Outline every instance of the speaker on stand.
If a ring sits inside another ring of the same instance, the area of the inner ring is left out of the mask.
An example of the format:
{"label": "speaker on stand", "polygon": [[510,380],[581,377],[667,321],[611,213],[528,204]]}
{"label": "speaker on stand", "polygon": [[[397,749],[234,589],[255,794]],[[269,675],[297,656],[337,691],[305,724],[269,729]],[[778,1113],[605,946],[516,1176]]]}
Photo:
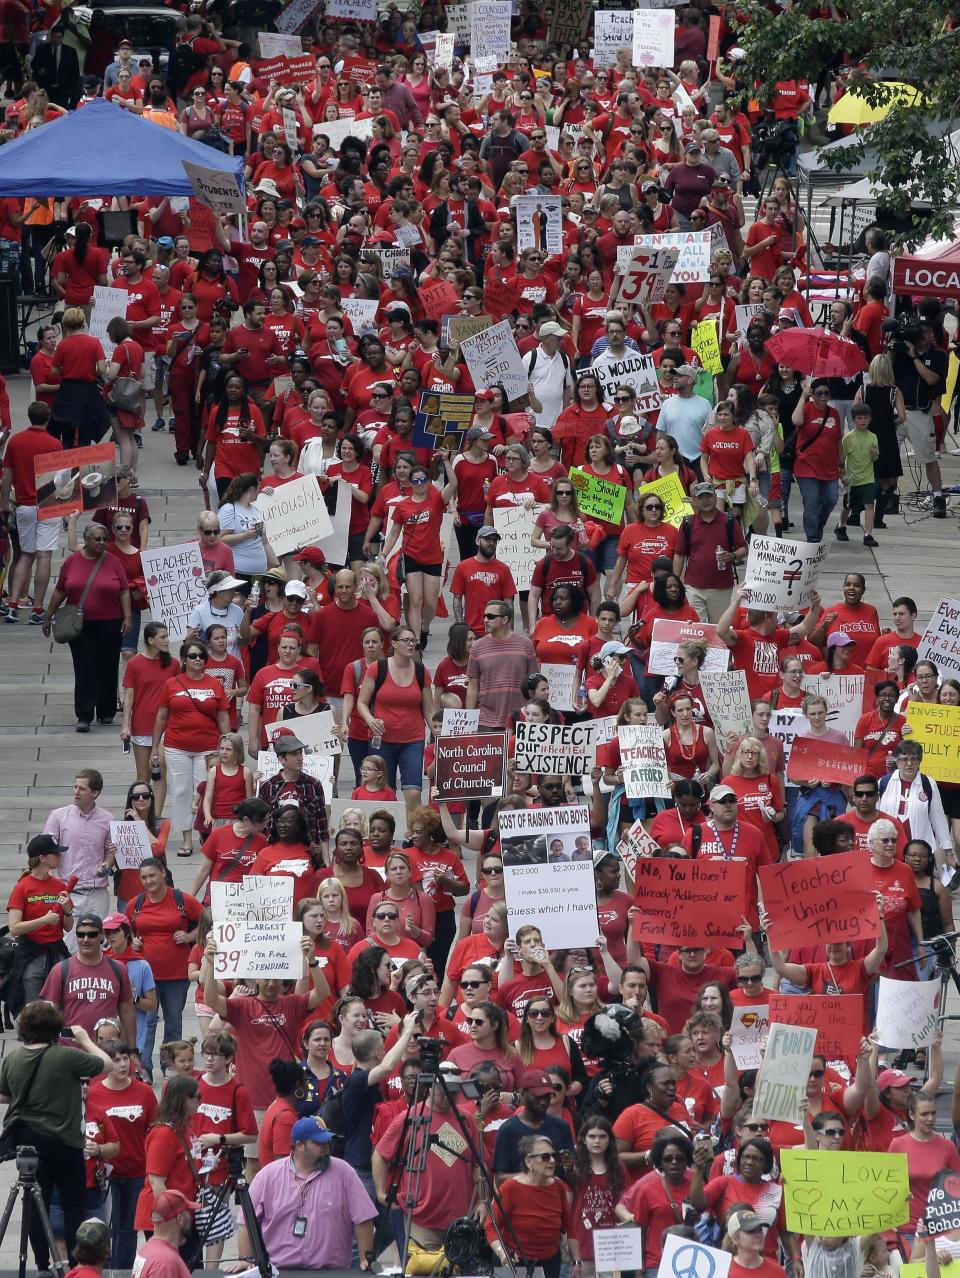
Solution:
{"label": "speaker on stand", "polygon": [[0,374],[11,375],[20,371],[19,328],[17,306],[17,279],[15,274],[8,272],[0,272]]}

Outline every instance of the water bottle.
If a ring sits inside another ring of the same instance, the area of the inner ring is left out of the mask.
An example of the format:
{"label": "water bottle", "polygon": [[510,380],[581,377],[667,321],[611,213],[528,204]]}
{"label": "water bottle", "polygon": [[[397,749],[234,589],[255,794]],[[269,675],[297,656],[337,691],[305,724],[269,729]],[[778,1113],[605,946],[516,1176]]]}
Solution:
{"label": "water bottle", "polygon": [[584,671],[582,675],[577,696],[577,712],[583,712],[586,707],[587,703],[586,676]]}
{"label": "water bottle", "polygon": [[716,560],[718,570],[723,570],[727,567],[725,559],[725,552],[722,547],[718,545],[715,550]]}
{"label": "water bottle", "polygon": [[249,597],[251,608],[256,608],[260,602],[261,586],[259,579],[254,581],[251,589]]}
{"label": "water bottle", "polygon": [[152,781],[159,781],[162,775],[159,763],[151,763],[150,770],[150,777]]}

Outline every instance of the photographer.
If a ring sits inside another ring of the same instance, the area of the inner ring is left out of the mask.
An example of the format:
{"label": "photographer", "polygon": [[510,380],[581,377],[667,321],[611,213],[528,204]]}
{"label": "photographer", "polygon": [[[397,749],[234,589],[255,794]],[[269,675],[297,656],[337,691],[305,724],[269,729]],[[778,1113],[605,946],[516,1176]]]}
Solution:
{"label": "photographer", "polygon": [[[84,1167],[84,1127],[82,1119],[81,1080],[96,1077],[111,1060],[79,1025],[70,1031],[77,1047],[61,1046],[58,1042],[65,1030],[62,1012],[45,1000],[28,1003],[19,1020],[20,1045],[6,1055],[0,1067],[0,1102],[7,1105],[2,1137],[3,1156],[10,1158],[17,1147],[32,1146],[37,1157],[36,1178],[48,1213],[54,1187],[58,1188],[66,1225],[64,1235],[68,1251],[72,1253],[78,1227],[84,1215],[85,1172]],[[51,1261],[48,1244],[38,1213],[32,1213],[29,1232],[38,1271],[49,1271]]]}
{"label": "photographer", "polygon": [[923,465],[933,496],[933,518],[946,519],[946,499],[943,493],[932,408],[944,389],[947,369],[947,355],[934,345],[934,327],[928,320],[921,320],[914,325],[898,322],[890,334],[889,352],[893,362],[895,384],[902,394],[906,411],[905,435],[912,446],[917,463]]}

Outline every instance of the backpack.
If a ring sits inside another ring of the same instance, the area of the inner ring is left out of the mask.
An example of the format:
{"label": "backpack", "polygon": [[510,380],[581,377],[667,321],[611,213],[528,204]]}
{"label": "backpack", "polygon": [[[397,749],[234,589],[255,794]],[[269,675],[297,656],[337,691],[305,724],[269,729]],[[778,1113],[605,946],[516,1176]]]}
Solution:
{"label": "backpack", "polygon": [[345,1149],[345,1115],[343,1103],[343,1086],[346,1078],[342,1075],[338,1086],[334,1086],[334,1080],[332,1080],[318,1114],[327,1129],[335,1135],[331,1145],[331,1152],[334,1157],[343,1158]]}
{"label": "backpack", "polygon": [[[580,570],[584,580],[584,589],[586,589],[587,575],[587,564],[592,562],[584,552],[578,550],[577,557],[579,562]],[[543,559],[544,579],[545,584],[549,579],[549,575],[552,564],[554,558],[552,554],[548,552]]]}
{"label": "backpack", "polygon": [[[71,960],[75,955],[62,960],[57,966],[59,976],[61,991],[61,1001],[69,975],[69,968]],[[122,981],[123,971],[120,963],[108,956],[104,955],[111,968],[122,990]]]}
{"label": "backpack", "polygon": [[[186,914],[184,894],[179,889],[173,888],[174,900],[180,915],[180,930],[189,932],[189,921]],[[137,917],[144,905],[146,898],[146,892],[138,894],[134,901],[134,909],[132,923],[135,927]]]}
{"label": "backpack", "polygon": [[[374,684],[374,689],[370,699],[369,708],[372,714],[373,707],[377,693],[386,680],[388,673],[388,658],[380,658],[377,663],[377,673]],[[422,662],[415,662],[416,681],[422,693],[425,685],[425,672]]]}
{"label": "backpack", "polygon": [[[684,515],[680,526],[685,534],[688,557],[691,549],[691,539],[694,515]],[[733,530],[736,517],[732,512],[728,511],[725,515],[728,547],[729,552],[733,553],[735,549],[733,539]]]}
{"label": "backpack", "polygon": [[[539,345],[534,347],[531,353],[530,364],[527,373],[528,379],[532,379],[532,375],[538,358]],[[568,356],[560,349],[559,352],[565,374],[570,371],[570,364]]]}
{"label": "backpack", "polygon": [[818,820],[835,819],[846,811],[847,806],[842,792],[826,790],[823,786],[817,785],[808,791],[800,790],[790,825],[790,835],[792,846],[796,852],[803,848],[803,828],[806,820],[811,814],[816,814]]}
{"label": "backpack", "polygon": [[178,41],[174,46],[169,59],[167,71],[168,83],[177,96],[181,96],[180,90],[184,88],[192,76],[205,68],[207,64],[207,56],[196,53],[191,41]]}

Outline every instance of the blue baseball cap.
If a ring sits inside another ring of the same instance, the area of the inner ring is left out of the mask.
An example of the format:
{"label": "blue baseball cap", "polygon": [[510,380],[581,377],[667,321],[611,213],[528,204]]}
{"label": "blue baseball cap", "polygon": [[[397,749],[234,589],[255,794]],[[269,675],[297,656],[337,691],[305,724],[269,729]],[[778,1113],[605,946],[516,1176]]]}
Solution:
{"label": "blue baseball cap", "polygon": [[305,1117],[298,1120],[291,1129],[291,1143],[295,1144],[309,1140],[319,1143],[330,1143],[334,1138],[334,1134],[324,1127],[316,1117]]}

